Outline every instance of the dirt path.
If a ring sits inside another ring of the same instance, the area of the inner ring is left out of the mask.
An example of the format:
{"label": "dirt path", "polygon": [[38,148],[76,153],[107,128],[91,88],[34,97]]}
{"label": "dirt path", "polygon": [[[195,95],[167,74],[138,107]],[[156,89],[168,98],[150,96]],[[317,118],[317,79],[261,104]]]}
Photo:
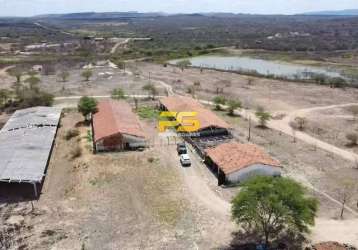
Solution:
{"label": "dirt path", "polygon": [[[230,214],[231,204],[225,200],[220,197],[210,188],[200,172],[200,168],[206,168],[206,166],[202,163],[200,159],[189,145],[191,151],[189,153],[192,162],[192,166],[185,168],[181,168],[185,178],[185,182],[186,182],[192,194],[210,210],[221,215],[230,217],[229,214]],[[209,172],[210,176],[206,176],[210,182],[215,183],[217,182],[216,177]],[[208,172],[208,169],[203,169],[205,170]]]}
{"label": "dirt path", "polygon": [[[348,103],[344,104],[332,105],[327,106],[315,107],[297,110],[292,112],[282,120],[273,120],[269,121],[267,125],[269,128],[277,130],[286,134],[293,137],[294,136],[298,139],[303,141],[308,144],[313,145],[327,151],[335,154],[341,157],[350,161],[354,162],[358,160],[358,155],[349,151],[340,148],[313,137],[303,132],[299,131],[293,131],[289,124],[291,120],[298,116],[303,116],[309,113],[314,111],[330,109],[342,107],[347,107],[355,105],[358,105],[358,103]],[[258,122],[258,120],[255,115],[255,111],[251,110],[246,110],[242,111],[237,109],[236,113],[248,119],[250,117],[253,121]],[[175,94],[172,86],[162,81],[158,80],[156,82],[160,84],[167,89],[168,95],[173,95]],[[214,105],[214,103],[209,101],[200,100],[203,104]]]}
{"label": "dirt path", "polygon": [[[295,117],[300,116],[304,116],[311,112],[320,110],[324,110],[336,108],[347,107],[351,106],[358,105],[358,103],[346,103],[348,104],[330,105],[331,106],[315,107],[298,110],[291,113],[282,120],[271,120],[268,124],[269,127],[280,131],[291,136],[295,136],[296,138],[301,140],[307,143],[318,147],[322,149],[335,154],[343,158],[354,162],[358,160],[358,155],[349,151],[340,148],[333,145],[320,140],[309,135],[301,131],[293,131],[289,124]],[[251,111],[250,117],[255,119],[253,112]]]}
{"label": "dirt path", "polygon": [[0,77],[10,77],[10,76],[7,72],[8,70],[14,68],[15,66],[13,65],[11,66],[10,66],[0,69]]}
{"label": "dirt path", "polygon": [[109,53],[114,54],[116,52],[119,47],[127,45],[130,41],[147,41],[152,39],[150,38],[121,38],[125,40],[116,43],[111,50],[111,52]]}
{"label": "dirt path", "polygon": [[116,52],[119,47],[124,45],[128,43],[131,39],[132,38],[126,38],[125,40],[118,42],[113,46],[110,53],[113,54]]}
{"label": "dirt path", "polygon": [[[303,115],[313,111],[329,109],[340,107],[345,107],[349,106],[358,105],[358,103],[349,103],[347,104],[333,105],[322,107],[316,107],[305,109],[299,110],[292,112],[282,120],[271,120],[267,123],[267,127],[281,132],[305,142],[306,143],[315,146],[328,152],[332,153],[341,157],[347,160],[354,162],[358,160],[358,155],[354,153],[340,148],[313,137],[301,131],[293,130],[289,124],[291,120],[299,115]],[[260,122],[255,115],[255,111],[251,110],[236,110],[235,114],[242,116],[246,119],[250,119],[256,123]],[[203,100],[199,100],[203,103],[209,105],[216,105],[212,102]],[[228,108],[224,104],[223,108]]]}

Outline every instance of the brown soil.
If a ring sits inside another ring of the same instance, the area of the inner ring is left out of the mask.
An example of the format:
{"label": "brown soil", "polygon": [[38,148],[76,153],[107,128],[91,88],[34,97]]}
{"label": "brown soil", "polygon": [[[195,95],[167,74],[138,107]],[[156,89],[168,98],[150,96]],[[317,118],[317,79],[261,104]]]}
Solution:
{"label": "brown soil", "polygon": [[[20,215],[24,217],[25,232],[21,233],[19,242],[30,249],[79,249],[83,246],[87,249],[194,249],[198,248],[209,249],[224,246],[230,242],[231,233],[234,228],[229,219],[218,211],[217,217],[206,205],[211,203],[197,201],[192,198],[193,191],[186,184],[185,180],[186,176],[179,164],[174,144],[169,146],[162,143],[153,142],[153,147],[142,152],[131,152],[113,153],[93,155],[91,151],[91,143],[87,137],[88,127],[80,126],[82,118],[78,113],[70,112],[65,114],[62,120],[53,154],[40,199],[34,203],[35,211],[31,213],[31,205],[28,201],[14,205],[4,203],[0,210],[1,214],[7,218]],[[80,136],[67,141],[64,137],[67,130],[76,127],[82,132]],[[157,133],[152,123],[143,122],[148,133]],[[81,148],[82,154],[76,159],[72,159],[73,151],[77,146]],[[17,248],[20,243],[14,242],[12,247]],[[211,239],[213,234],[217,236],[216,240]]]}

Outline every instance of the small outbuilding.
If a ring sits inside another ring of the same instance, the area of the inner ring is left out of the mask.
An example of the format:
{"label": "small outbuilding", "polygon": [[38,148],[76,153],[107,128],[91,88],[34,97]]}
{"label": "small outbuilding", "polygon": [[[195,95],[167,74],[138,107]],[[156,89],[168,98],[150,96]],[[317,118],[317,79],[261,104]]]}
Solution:
{"label": "small outbuilding", "polygon": [[146,147],[147,144],[146,137],[139,120],[135,114],[134,114],[130,105],[124,101],[119,101],[109,100],[98,103],[98,112],[93,115],[92,125],[94,148],[95,152],[132,150]]}
{"label": "small outbuilding", "polygon": [[256,145],[250,144],[242,144],[234,142],[217,145],[218,147],[206,149],[206,153],[205,162],[211,169],[217,173],[218,179],[218,184],[221,185],[227,182],[230,183],[236,183],[244,181],[250,177],[255,175],[276,176],[281,176],[281,167],[279,162],[271,157]]}
{"label": "small outbuilding", "polygon": [[190,97],[184,96],[171,96],[160,99],[160,109],[173,112],[196,112],[197,114],[196,118],[200,123],[199,129],[196,134],[197,134],[201,137],[220,135],[228,135],[231,128],[231,126],[223,120],[217,116],[214,112],[206,108],[198,101]]}

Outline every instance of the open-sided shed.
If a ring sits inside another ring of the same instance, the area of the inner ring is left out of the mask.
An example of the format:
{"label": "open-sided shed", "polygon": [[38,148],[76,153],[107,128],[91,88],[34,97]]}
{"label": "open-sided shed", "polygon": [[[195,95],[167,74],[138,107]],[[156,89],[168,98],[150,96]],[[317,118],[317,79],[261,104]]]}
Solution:
{"label": "open-sided shed", "polygon": [[194,99],[190,97],[182,96],[171,96],[160,99],[160,105],[162,109],[172,112],[196,112],[197,114],[196,118],[200,123],[200,128],[196,133],[200,137],[220,135],[225,135],[229,134],[229,130],[231,129],[231,126],[209,109],[205,108],[201,103]]}
{"label": "open-sided shed", "polygon": [[43,182],[48,164],[51,154],[61,114],[61,109],[49,107],[36,107],[27,109],[16,111],[5,125],[0,132],[0,182],[7,183],[29,183],[33,185],[35,194],[37,197],[38,185]]}

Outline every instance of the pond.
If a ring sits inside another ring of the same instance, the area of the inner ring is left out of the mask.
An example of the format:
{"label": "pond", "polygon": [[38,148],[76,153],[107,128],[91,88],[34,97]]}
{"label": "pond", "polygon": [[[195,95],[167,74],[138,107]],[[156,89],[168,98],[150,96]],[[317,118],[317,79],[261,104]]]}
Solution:
{"label": "pond", "polygon": [[[211,68],[223,70],[236,71],[244,73],[247,73],[263,75],[272,75],[276,77],[283,77],[292,79],[297,78],[310,78],[314,75],[318,74],[322,74],[329,77],[342,77],[341,74],[330,69],[321,67],[299,65],[299,64],[288,63],[279,61],[273,61],[248,57],[232,56],[211,55],[209,56],[197,56],[199,57],[188,58],[192,65],[196,67]],[[170,61],[171,64],[175,64],[183,59],[179,59]]]}

